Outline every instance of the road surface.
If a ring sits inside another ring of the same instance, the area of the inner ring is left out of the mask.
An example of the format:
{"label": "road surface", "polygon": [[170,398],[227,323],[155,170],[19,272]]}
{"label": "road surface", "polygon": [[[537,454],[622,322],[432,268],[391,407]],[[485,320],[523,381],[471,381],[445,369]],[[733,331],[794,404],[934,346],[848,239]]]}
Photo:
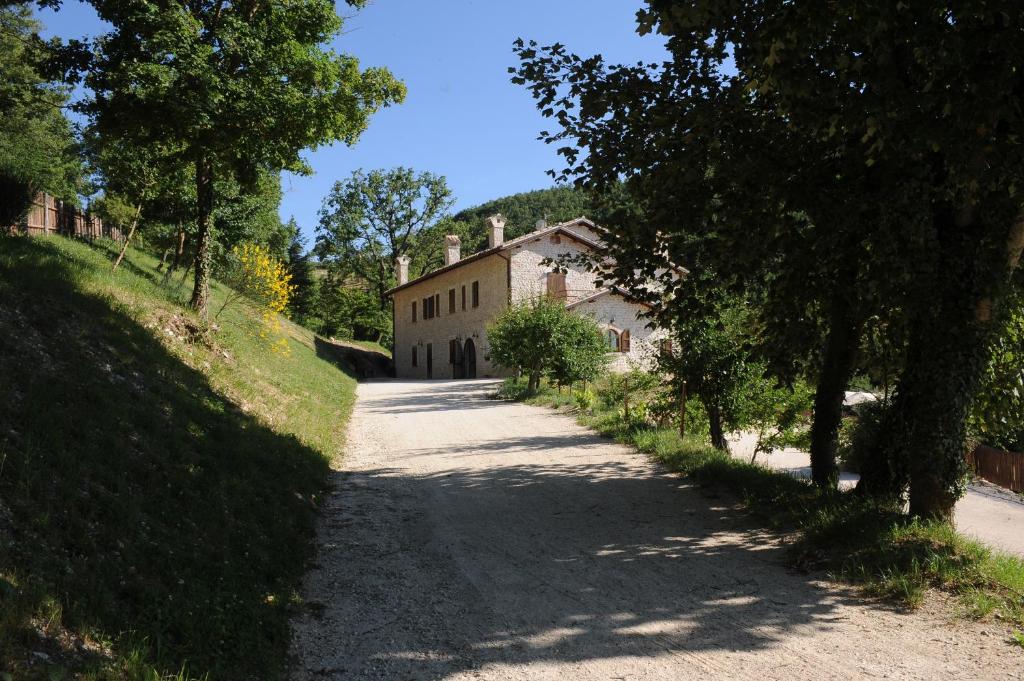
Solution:
{"label": "road surface", "polygon": [[758,679],[1019,679],[1024,673],[1024,652],[1008,645],[1004,626],[952,620],[951,605],[936,596],[910,615],[786,568],[781,540],[756,529],[728,497],[713,497],[655,466],[629,448],[604,440],[549,409],[487,399],[495,383],[484,381],[386,382],[360,384],[347,451],[322,512],[317,559],[304,584],[305,606],[293,622],[292,679],[352,679]]}

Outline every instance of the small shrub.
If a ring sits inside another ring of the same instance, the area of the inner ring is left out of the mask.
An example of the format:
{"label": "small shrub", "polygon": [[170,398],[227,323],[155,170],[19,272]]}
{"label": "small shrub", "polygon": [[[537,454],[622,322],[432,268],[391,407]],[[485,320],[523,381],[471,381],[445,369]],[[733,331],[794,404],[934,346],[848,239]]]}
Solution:
{"label": "small shrub", "polygon": [[586,413],[592,412],[597,403],[597,396],[591,388],[575,392],[573,398],[576,406],[579,411]]}
{"label": "small shrub", "polygon": [[258,335],[269,343],[272,351],[287,355],[291,351],[281,329],[281,315],[285,312],[295,287],[290,284],[292,276],[283,262],[272,256],[265,246],[247,243],[233,247],[226,267],[220,278],[231,288],[217,314],[218,318],[231,305],[245,301],[256,307],[262,320]]}
{"label": "small shrub", "polygon": [[854,416],[843,419],[838,438],[837,458],[844,469],[851,472],[860,473],[866,459],[877,443],[881,433],[881,425],[885,407],[882,402],[872,402],[859,405]]}

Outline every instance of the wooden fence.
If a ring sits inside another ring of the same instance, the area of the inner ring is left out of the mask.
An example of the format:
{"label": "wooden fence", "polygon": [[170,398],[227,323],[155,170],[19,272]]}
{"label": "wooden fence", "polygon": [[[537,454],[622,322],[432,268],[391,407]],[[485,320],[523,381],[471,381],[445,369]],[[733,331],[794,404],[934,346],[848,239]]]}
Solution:
{"label": "wooden fence", "polygon": [[1015,492],[1024,492],[1024,453],[1007,452],[984,445],[980,445],[969,455],[968,462],[972,469],[978,477]]}
{"label": "wooden fence", "polygon": [[34,236],[54,234],[91,239],[105,237],[119,241],[123,239],[121,231],[114,227],[106,227],[101,219],[45,193],[36,194],[32,207],[20,224],[8,226],[4,231]]}

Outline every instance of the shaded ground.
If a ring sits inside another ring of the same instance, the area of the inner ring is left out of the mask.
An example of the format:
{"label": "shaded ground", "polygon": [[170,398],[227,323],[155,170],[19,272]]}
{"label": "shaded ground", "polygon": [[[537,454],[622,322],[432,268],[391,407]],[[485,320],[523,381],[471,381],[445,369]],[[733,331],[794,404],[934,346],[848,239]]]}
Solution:
{"label": "shaded ground", "polygon": [[[978,539],[994,548],[1020,556],[1024,556],[1024,497],[982,480],[971,481],[964,496],[957,504],[955,511],[955,524],[958,530],[964,534]],[[767,467],[788,472],[796,477],[809,478],[811,474],[809,453],[787,449],[768,455],[760,454],[757,460]],[[730,439],[733,456],[749,461],[756,442],[756,436],[752,433],[741,433]],[[860,477],[856,473],[842,472],[839,486],[845,489],[854,487]]]}
{"label": "shaded ground", "polygon": [[333,341],[317,336],[315,340],[315,348],[318,356],[334,363],[346,373],[355,377],[359,380],[364,380],[374,378],[386,378],[394,375],[393,363],[391,357],[381,352],[342,341]]}
{"label": "shaded ground", "polygon": [[503,679],[864,678],[1020,678],[1024,660],[998,627],[951,621],[947,605],[934,599],[914,614],[904,614],[785,569],[780,540],[754,530],[729,500],[715,498],[666,473],[630,449],[599,438],[564,416],[543,408],[485,399],[495,382],[393,382],[361,383],[349,437],[349,452],[321,517],[318,558],[304,584],[305,610],[293,623],[292,679]]}

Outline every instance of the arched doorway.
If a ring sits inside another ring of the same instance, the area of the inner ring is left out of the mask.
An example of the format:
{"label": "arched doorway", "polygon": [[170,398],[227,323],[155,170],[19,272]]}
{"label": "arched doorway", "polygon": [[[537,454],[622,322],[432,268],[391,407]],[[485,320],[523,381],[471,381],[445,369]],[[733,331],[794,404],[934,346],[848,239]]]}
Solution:
{"label": "arched doorway", "polygon": [[476,362],[475,345],[471,337],[465,343],[463,355],[463,364],[464,376],[469,379],[476,378]]}

